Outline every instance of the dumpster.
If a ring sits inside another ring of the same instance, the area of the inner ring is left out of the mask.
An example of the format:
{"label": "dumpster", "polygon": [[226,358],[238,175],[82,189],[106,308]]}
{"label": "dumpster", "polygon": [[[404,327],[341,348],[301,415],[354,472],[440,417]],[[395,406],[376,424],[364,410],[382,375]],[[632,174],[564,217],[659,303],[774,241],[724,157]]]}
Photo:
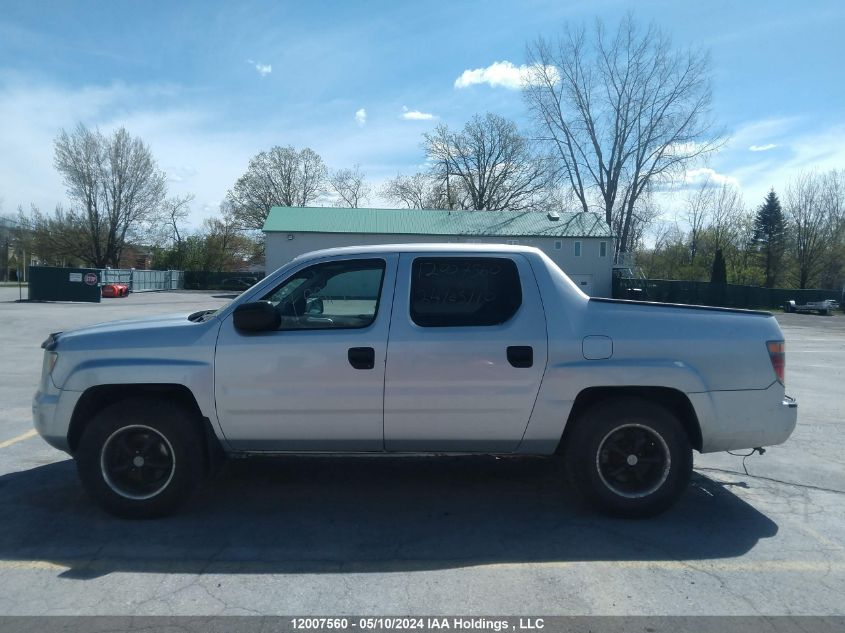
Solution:
{"label": "dumpster", "polygon": [[100,279],[100,271],[96,269],[37,266],[29,266],[29,301],[66,301],[101,302]]}

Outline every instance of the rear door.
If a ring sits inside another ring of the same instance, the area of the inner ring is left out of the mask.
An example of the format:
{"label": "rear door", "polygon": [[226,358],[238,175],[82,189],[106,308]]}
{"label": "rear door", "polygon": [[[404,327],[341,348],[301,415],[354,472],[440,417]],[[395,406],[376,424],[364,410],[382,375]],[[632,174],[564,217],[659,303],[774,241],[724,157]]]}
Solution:
{"label": "rear door", "polygon": [[483,451],[506,452],[516,449],[528,423],[547,361],[546,322],[537,284],[527,258],[519,254],[495,255],[472,253],[443,256],[408,252],[400,256],[387,354],[384,425],[385,447],[387,451]]}

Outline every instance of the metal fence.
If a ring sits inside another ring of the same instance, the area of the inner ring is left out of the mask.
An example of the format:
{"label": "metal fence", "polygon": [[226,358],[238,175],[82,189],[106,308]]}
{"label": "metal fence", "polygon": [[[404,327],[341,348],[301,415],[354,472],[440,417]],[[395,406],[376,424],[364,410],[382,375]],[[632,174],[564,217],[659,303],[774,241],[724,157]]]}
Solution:
{"label": "metal fence", "polygon": [[199,290],[219,290],[242,291],[247,289],[265,277],[265,272],[222,272],[200,271],[184,271],[184,288]]}
{"label": "metal fence", "polygon": [[100,277],[102,283],[122,283],[127,285],[132,292],[174,290],[184,288],[184,271],[162,270],[111,269],[102,269]]}
{"label": "metal fence", "polygon": [[750,286],[704,282],[640,279],[613,279],[613,298],[634,299],[659,302],[742,308],[765,308],[770,309],[781,308],[790,300],[802,303],[832,299],[842,302],[844,291],[823,289],[794,289],[766,288]]}

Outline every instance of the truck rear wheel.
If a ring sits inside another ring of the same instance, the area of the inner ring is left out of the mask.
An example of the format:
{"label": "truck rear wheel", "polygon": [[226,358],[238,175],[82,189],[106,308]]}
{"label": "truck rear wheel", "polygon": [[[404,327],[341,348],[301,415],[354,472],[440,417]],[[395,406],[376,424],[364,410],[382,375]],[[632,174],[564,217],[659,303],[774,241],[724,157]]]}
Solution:
{"label": "truck rear wheel", "polygon": [[204,461],[202,440],[190,412],[182,407],[159,398],[129,398],[106,407],[91,420],[84,431],[75,457],[78,473],[84,488],[103,509],[117,516],[127,518],[155,518],[171,513],[191,496],[201,480]]}
{"label": "truck rear wheel", "polygon": [[663,512],[675,503],[688,486],[693,464],[690,442],[680,421],[664,407],[639,398],[622,398],[592,406],[575,420],[564,450],[567,474],[583,501],[604,513],[629,518],[649,517]]}

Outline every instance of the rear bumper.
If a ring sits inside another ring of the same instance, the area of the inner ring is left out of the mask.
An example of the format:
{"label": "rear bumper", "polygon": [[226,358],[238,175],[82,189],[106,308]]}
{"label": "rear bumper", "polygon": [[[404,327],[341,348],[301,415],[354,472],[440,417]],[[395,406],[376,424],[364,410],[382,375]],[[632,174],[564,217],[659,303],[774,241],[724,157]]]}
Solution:
{"label": "rear bumper", "polygon": [[796,400],[784,394],[784,387],[779,383],[775,383],[766,390],[718,391],[688,395],[698,414],[703,440],[702,452],[708,452],[743,449],[781,444],[789,438],[796,426],[798,405]]}

